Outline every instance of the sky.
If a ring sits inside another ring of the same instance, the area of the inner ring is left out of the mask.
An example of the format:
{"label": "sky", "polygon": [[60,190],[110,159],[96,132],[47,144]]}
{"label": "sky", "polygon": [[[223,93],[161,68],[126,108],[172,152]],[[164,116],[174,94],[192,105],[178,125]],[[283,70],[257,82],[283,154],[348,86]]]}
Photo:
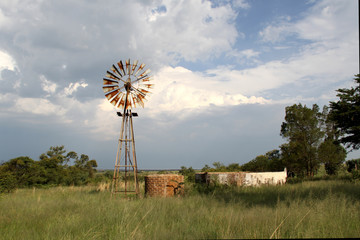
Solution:
{"label": "sky", "polygon": [[[21,156],[28,156],[36,160],[52,146],[64,145],[66,150],[86,154],[97,161],[99,169],[114,169],[121,119],[116,114],[117,109],[106,100],[102,88],[102,79],[113,64],[125,59],[138,60],[151,70],[155,86],[144,108],[136,108],[139,117],[134,118],[134,126],[138,169],[178,169],[182,166],[198,169],[215,162],[243,164],[280,146],[287,141],[280,136],[280,128],[285,116],[285,107],[300,103],[310,107],[315,103],[321,107],[337,100],[336,89],[354,86],[354,75],[359,73],[359,51],[358,0],[212,0],[138,0],[128,1],[110,0],[106,1],[94,0],[1,0],[0,5],[0,162]],[[348,159],[360,158],[360,151],[354,151],[348,154]]]}

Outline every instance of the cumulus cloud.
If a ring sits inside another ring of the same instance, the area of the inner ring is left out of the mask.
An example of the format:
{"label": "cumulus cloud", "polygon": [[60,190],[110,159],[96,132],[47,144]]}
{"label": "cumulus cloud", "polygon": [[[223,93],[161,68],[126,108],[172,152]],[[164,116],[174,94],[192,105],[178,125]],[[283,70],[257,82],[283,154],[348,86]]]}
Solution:
{"label": "cumulus cloud", "polygon": [[66,111],[63,107],[52,103],[49,100],[40,98],[18,98],[15,103],[15,107],[16,111],[20,112],[24,113],[22,112],[30,113],[38,115],[63,115]]}
{"label": "cumulus cloud", "polygon": [[0,51],[0,72],[5,69],[9,70],[14,71],[16,67],[16,63],[14,59],[7,53],[3,51]]}
{"label": "cumulus cloud", "polygon": [[[41,86],[43,90],[44,91],[50,94],[51,94],[55,93],[57,86],[57,84],[50,81],[46,79],[47,78],[43,75],[41,75],[40,78],[41,82]],[[49,94],[48,96],[50,96]]]}
{"label": "cumulus cloud", "polygon": [[289,16],[280,16],[273,22],[268,25],[258,33],[263,41],[274,43],[284,41],[287,37],[292,36],[302,39],[320,42],[324,44],[332,44],[337,41],[348,38],[349,36],[353,37],[357,33],[353,30],[353,26],[347,23],[355,21],[353,12],[354,10],[353,6],[357,4],[344,4],[344,2],[340,0],[325,0],[316,2],[302,18],[298,20],[294,20]]}
{"label": "cumulus cloud", "polygon": [[194,72],[182,67],[164,67],[155,75],[156,83],[151,100],[146,106],[150,112],[154,114],[159,112],[178,113],[186,111],[190,113],[196,112],[199,113],[207,108],[211,106],[231,106],[243,104],[262,104],[270,102],[262,97],[250,96],[242,95],[243,89],[237,87],[237,82],[239,79],[230,78],[224,81],[217,76],[223,76],[223,72],[216,74],[216,76],[211,76],[198,72]]}
{"label": "cumulus cloud", "polygon": [[78,90],[79,87],[85,88],[89,85],[83,80],[82,81],[73,83],[70,83],[69,86],[64,89],[64,94],[65,96],[69,96],[71,95]]}

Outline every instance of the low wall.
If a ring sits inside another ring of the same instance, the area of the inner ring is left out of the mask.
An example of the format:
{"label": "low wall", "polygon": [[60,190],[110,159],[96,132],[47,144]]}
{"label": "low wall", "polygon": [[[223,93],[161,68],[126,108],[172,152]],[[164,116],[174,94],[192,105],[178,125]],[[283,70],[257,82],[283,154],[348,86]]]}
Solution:
{"label": "low wall", "polygon": [[155,175],[151,175],[145,176],[145,195],[151,197],[159,196],[160,197],[170,197],[181,193],[183,189],[184,180],[184,176],[183,175],[171,174],[153,174]]}
{"label": "low wall", "polygon": [[211,172],[197,173],[195,176],[195,181],[199,183],[207,183],[207,184],[216,182],[220,184],[240,186],[257,186],[263,184],[273,185],[277,185],[286,184],[287,172],[286,168],[281,172],[255,172],[257,173],[251,172]]}

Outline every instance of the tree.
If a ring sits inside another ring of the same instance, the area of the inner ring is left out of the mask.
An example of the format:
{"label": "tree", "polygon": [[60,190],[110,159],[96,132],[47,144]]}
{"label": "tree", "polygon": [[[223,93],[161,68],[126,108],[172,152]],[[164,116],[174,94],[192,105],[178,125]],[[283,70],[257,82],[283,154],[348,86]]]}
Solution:
{"label": "tree", "polygon": [[275,171],[281,171],[283,170],[285,166],[283,162],[282,161],[280,151],[276,149],[275,149],[268,152],[264,155],[260,155],[256,157],[256,158],[245,164],[240,167],[244,171],[260,172]]}
{"label": "tree", "polygon": [[232,172],[241,171],[241,166],[237,163],[232,163],[227,166],[227,171]]}
{"label": "tree", "polygon": [[347,169],[348,172],[352,172],[354,170],[358,171],[357,170],[359,169],[360,163],[360,158],[358,159],[354,159],[346,161]]}
{"label": "tree", "polygon": [[222,172],[225,172],[226,170],[226,169],[225,165],[220,162],[215,162],[213,163],[214,169],[213,167],[212,171]]}
{"label": "tree", "polygon": [[203,172],[208,172],[210,169],[211,171],[211,167],[206,164],[205,165],[201,170]]}
{"label": "tree", "polygon": [[356,74],[354,79],[357,85],[356,88],[352,87],[349,89],[344,88],[337,90],[339,99],[337,102],[330,102],[330,109],[331,107],[330,115],[331,119],[335,122],[335,126],[340,130],[342,136],[339,141],[344,144],[347,148],[358,149],[360,148],[360,74]]}
{"label": "tree", "polygon": [[313,176],[318,168],[320,163],[317,155],[317,151],[325,132],[322,131],[323,117],[319,110],[318,105],[314,104],[311,109],[299,103],[298,105],[295,104],[286,108],[285,122],[282,123],[280,135],[289,141],[289,143],[281,146],[288,170],[294,171],[298,175],[302,175]]}
{"label": "tree", "polygon": [[331,139],[326,139],[319,147],[319,160],[324,163],[325,167],[326,173],[330,175],[334,175],[337,173],[336,172],[344,161],[346,157],[346,151],[341,145],[336,143]]}
{"label": "tree", "polygon": [[268,159],[269,164],[268,162],[269,171],[283,171],[285,167],[285,165],[282,158],[280,150],[276,149],[275,149],[266,153],[266,155],[265,155]]}
{"label": "tree", "polygon": [[17,183],[16,178],[13,173],[10,172],[6,170],[4,166],[0,166],[0,193],[6,192],[9,193],[13,191],[17,186]]}
{"label": "tree", "polygon": [[259,155],[254,159],[243,165],[242,166],[242,170],[244,171],[259,172],[263,172],[268,171],[268,165],[269,165],[267,157],[263,155]]}
{"label": "tree", "polygon": [[183,175],[185,177],[187,181],[194,181],[195,179],[195,171],[192,167],[186,168],[185,166],[181,166],[181,170],[180,168],[179,173]]}
{"label": "tree", "polygon": [[340,145],[339,138],[339,133],[336,129],[335,124],[330,118],[328,107],[325,106],[323,110],[323,115],[325,120],[324,125],[325,139],[320,145],[318,151],[318,156],[320,161],[324,163],[326,172],[330,175],[334,175],[340,166],[344,161],[346,157],[346,151],[344,147]]}
{"label": "tree", "polygon": [[[6,190],[11,189],[13,183],[17,187],[30,187],[46,184],[57,185],[62,184],[71,185],[69,184],[79,185],[87,183],[90,179],[94,178],[94,174],[96,171],[97,164],[96,160],[90,160],[88,156],[82,153],[79,159],[77,153],[72,151],[66,154],[65,146],[56,146],[54,147],[50,147],[50,150],[40,155],[39,161],[35,161],[28,157],[20,157],[12,159],[0,165],[0,182],[1,188]],[[75,165],[69,166],[68,164],[72,160]],[[9,188],[3,187],[9,185]]]}

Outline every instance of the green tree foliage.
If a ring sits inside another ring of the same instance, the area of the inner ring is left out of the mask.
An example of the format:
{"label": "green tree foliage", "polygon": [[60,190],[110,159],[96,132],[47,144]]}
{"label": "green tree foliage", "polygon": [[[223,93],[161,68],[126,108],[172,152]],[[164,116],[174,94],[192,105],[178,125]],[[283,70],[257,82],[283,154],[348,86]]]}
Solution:
{"label": "green tree foliage", "polygon": [[360,149],[360,74],[355,75],[355,83],[358,85],[349,89],[345,88],[337,90],[339,99],[337,102],[330,102],[330,106],[331,110],[330,115],[331,119],[335,122],[336,127],[340,130],[342,135],[340,139],[341,143],[345,143],[348,148],[356,149]]}
{"label": "green tree foliage", "polygon": [[266,153],[265,155],[260,155],[258,156],[254,159],[247,163],[242,165],[241,168],[243,171],[258,172],[277,171],[281,171],[285,168],[285,164],[282,161],[280,151],[275,149]]}
{"label": "green tree foliage", "polygon": [[[17,187],[28,187],[44,185],[57,185],[61,184],[66,185],[79,185],[87,183],[93,178],[96,171],[97,164],[96,160],[90,160],[87,155],[82,154],[79,159],[78,154],[72,151],[66,154],[65,146],[56,146],[54,147],[50,147],[49,151],[40,155],[39,161],[35,161],[28,157],[20,157],[12,159],[4,163],[0,167],[0,185],[2,186],[9,185],[9,189],[1,187],[4,191],[9,191],[14,184]],[[69,162],[73,161],[75,165],[69,166]]]}
{"label": "green tree foliage", "polygon": [[210,172],[208,171],[212,168],[206,164],[201,170],[203,172]]}
{"label": "green tree foliage", "polygon": [[352,172],[354,170],[359,170],[360,162],[360,158],[358,159],[354,159],[346,161],[347,169],[348,172]]}
{"label": "green tree foliage", "polygon": [[344,161],[346,157],[346,151],[340,144],[336,143],[331,139],[325,139],[325,141],[321,143],[318,150],[318,154],[319,160],[325,164],[325,169],[327,174],[331,175],[335,175],[337,173],[336,172]]}
{"label": "green tree foliage", "polygon": [[213,165],[213,167],[206,165],[200,170],[203,172],[234,172],[241,171],[241,166],[237,163],[231,163],[227,166],[220,162],[214,162]]}
{"label": "green tree foliage", "polygon": [[281,130],[281,136],[288,140],[288,142],[280,146],[281,151],[282,161],[285,164],[289,171],[294,173],[298,176],[313,176],[319,167],[320,163],[324,163],[327,174],[332,175],[336,174],[337,170],[344,161],[346,157],[346,150],[340,145],[339,138],[339,133],[336,129],[336,126],[329,113],[328,107],[324,107],[322,112],[320,112],[319,108],[315,103],[311,109],[298,103],[297,105],[286,107],[286,111],[285,122],[282,123]]}
{"label": "green tree foliage", "polygon": [[15,177],[16,181],[16,186],[21,187],[37,186],[45,183],[46,179],[46,173],[44,168],[37,162],[28,157],[20,157],[12,159],[2,165],[4,171],[11,173]]}
{"label": "green tree foliage", "polygon": [[241,166],[237,163],[232,163],[230,164],[226,167],[227,171],[232,172],[241,171]]}
{"label": "green tree foliage", "polygon": [[297,104],[299,105],[294,104],[294,105],[286,107],[285,112],[286,110],[285,122],[282,123],[281,128],[281,136],[289,141],[289,142],[281,147],[281,149],[284,154],[284,159],[289,170],[293,171],[298,175],[314,176],[315,173],[319,166],[320,162],[317,156],[317,150],[323,138],[324,134],[321,127],[323,122],[323,117],[319,110],[319,108],[315,103],[312,108],[305,107],[307,105]]}
{"label": "green tree foliage", "polygon": [[214,162],[213,164],[214,168],[210,170],[218,172],[223,172],[227,171],[226,166],[220,162]]}
{"label": "green tree foliage", "polygon": [[2,166],[0,166],[0,193],[5,193],[3,192],[9,193],[13,191],[16,187],[16,177],[11,172],[4,170],[6,169]]}
{"label": "green tree foliage", "polygon": [[344,147],[340,145],[339,138],[339,133],[336,129],[335,123],[331,120],[329,114],[328,107],[325,106],[323,110],[324,125],[323,130],[325,134],[324,141],[320,145],[318,149],[318,157],[321,162],[324,163],[327,174],[331,175],[335,175],[337,171],[346,158],[346,151]]}
{"label": "green tree foliage", "polygon": [[179,173],[183,175],[187,181],[194,181],[195,179],[195,171],[192,167],[186,168],[185,166],[181,166],[181,170],[180,168]]}

